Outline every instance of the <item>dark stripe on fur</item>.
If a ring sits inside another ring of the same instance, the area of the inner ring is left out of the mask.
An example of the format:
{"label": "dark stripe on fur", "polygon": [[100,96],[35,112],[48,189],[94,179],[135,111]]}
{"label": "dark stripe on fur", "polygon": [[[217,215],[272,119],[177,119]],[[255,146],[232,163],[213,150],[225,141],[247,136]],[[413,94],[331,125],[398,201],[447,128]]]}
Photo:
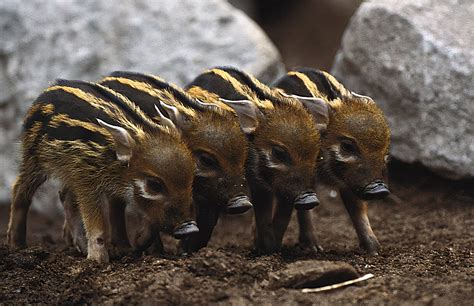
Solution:
{"label": "dark stripe on fur", "polygon": [[342,98],[342,96],[340,92],[335,88],[332,85],[327,79],[323,73],[319,70],[314,69],[310,68],[302,68],[297,70],[297,71],[302,73],[308,76],[309,79],[315,83],[319,91],[327,96],[329,100],[333,100],[338,98]]}
{"label": "dark stripe on fur", "polygon": [[105,146],[108,142],[104,136],[100,134],[79,126],[69,126],[61,122],[58,127],[53,127],[49,126],[46,128],[46,132],[48,139],[53,140],[53,139],[65,141],[70,141],[79,140],[84,143],[90,142],[94,142],[101,145]]}
{"label": "dark stripe on fur", "polygon": [[125,103],[121,98],[114,94],[109,92],[97,84],[87,82],[83,81],[73,80],[58,80],[56,84],[61,86],[65,86],[77,88],[82,90],[110,103],[115,105],[121,109],[124,112],[128,119],[137,124],[149,129],[151,128],[145,120],[143,120],[142,116],[138,114]]}
{"label": "dark stripe on fur", "polygon": [[192,81],[185,86],[185,89],[188,89],[194,86],[196,86],[218,95],[219,97],[231,100],[239,100],[248,99],[248,97],[244,96],[236,91],[230,83],[223,79],[219,76],[211,72],[207,72],[202,74],[197,77]]}
{"label": "dark stripe on fur", "polygon": [[247,73],[244,72],[234,67],[229,67],[225,66],[227,67],[218,67],[216,68],[224,71],[228,73],[242,84],[246,85],[248,87],[256,94],[259,99],[264,100],[270,98],[261,88],[254,83]]}
{"label": "dark stripe on fur", "polygon": [[273,85],[273,87],[279,88],[284,90],[287,94],[291,94],[308,97],[312,96],[312,94],[308,88],[307,88],[302,80],[296,76],[292,75],[285,75],[276,81]]}
{"label": "dark stripe on fur", "polygon": [[166,90],[172,94],[176,99],[184,105],[198,111],[204,111],[208,108],[204,108],[182,90],[171,84],[160,80],[150,75],[134,72],[120,71],[116,71],[109,75],[112,77],[119,77],[142,82],[146,83],[150,85],[154,88],[158,90]]}

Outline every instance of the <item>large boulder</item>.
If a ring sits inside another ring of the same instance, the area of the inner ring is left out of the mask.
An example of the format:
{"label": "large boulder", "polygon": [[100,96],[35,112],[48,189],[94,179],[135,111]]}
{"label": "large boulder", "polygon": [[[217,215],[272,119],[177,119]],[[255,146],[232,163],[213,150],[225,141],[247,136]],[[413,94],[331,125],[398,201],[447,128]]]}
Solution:
{"label": "large boulder", "polygon": [[[89,0],[53,0],[49,1],[35,0],[23,1],[20,6],[18,0],[1,0],[0,6],[0,162],[2,166],[0,174],[0,202],[8,202],[10,198],[10,187],[16,176],[19,157],[18,139],[23,116],[35,97],[56,78],[96,80],[115,70],[131,70],[157,74],[181,86],[209,67],[220,65],[235,65],[269,82],[284,70],[279,53],[259,27],[245,15],[223,0],[162,0],[158,1],[146,0],[103,1]],[[49,192],[42,202],[47,203],[56,201],[56,194]]]}
{"label": "large boulder", "polygon": [[378,0],[364,2],[352,18],[343,38],[342,45],[335,62],[332,71],[348,88],[373,97],[385,111],[392,131],[392,142],[391,151],[393,156],[405,162],[419,162],[445,177],[458,179],[474,177],[474,35],[472,35],[474,26],[474,2],[459,0]]}

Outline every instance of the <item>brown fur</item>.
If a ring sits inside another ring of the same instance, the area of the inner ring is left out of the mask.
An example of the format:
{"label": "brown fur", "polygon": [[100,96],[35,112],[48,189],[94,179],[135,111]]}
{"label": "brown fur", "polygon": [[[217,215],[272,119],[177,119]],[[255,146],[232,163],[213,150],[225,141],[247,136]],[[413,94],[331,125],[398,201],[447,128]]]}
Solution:
{"label": "brown fur", "polygon": [[[245,181],[245,164],[247,157],[247,143],[234,114],[221,108],[225,108],[225,104],[211,108],[203,107],[184,91],[172,84],[166,82],[157,76],[128,72],[116,72],[100,81],[101,83],[123,94],[136,103],[143,111],[151,116],[158,123],[161,119],[155,109],[155,105],[160,106],[161,102],[176,107],[179,112],[179,118],[173,118],[181,133],[187,145],[192,152],[197,163],[196,176],[194,184],[194,196],[196,207],[198,225],[201,231],[187,239],[182,246],[187,251],[194,251],[208,244],[210,236],[220,214],[233,199],[244,196],[247,192],[247,185]],[[201,158],[203,154],[215,160],[215,167],[210,168],[202,164]],[[142,248],[141,238],[132,237],[132,244],[139,248]],[[145,236],[152,232],[144,228],[135,235],[131,232],[132,236]],[[162,108],[162,112],[167,112],[166,108]],[[160,237],[155,237],[157,244]],[[68,207],[73,206],[65,202]],[[126,236],[122,233],[118,236]],[[76,224],[73,228],[78,228]]]}
{"label": "brown fur", "polygon": [[[88,257],[101,262],[108,262],[108,253],[106,248],[105,225],[102,209],[104,202],[119,198],[133,203],[134,207],[143,212],[145,217],[162,229],[171,233],[174,227],[192,218],[192,186],[194,166],[190,153],[177,131],[154,123],[128,100],[124,97],[99,85],[83,82],[70,82],[71,85],[58,85],[50,87],[35,101],[25,120],[25,128],[22,138],[22,148],[23,156],[19,175],[13,189],[13,197],[7,237],[8,244],[13,247],[21,247],[26,245],[26,218],[32,198],[37,188],[49,177],[59,178],[76,196],[88,239]],[[152,179],[161,179],[166,187],[166,194],[153,199],[144,198],[135,181]],[[123,142],[118,141],[110,129],[96,122],[97,117],[109,124],[122,127],[129,138],[129,145],[123,150]],[[126,161],[117,159],[119,151],[125,152]]]}
{"label": "brown fur", "polygon": [[[332,76],[326,72],[307,69],[302,69],[298,71],[292,71],[276,83],[276,87],[283,89],[286,94],[294,94],[300,96],[322,98],[330,107],[327,128],[322,137],[322,162],[317,176],[327,183],[339,187],[342,198],[358,234],[361,248],[370,253],[375,254],[379,246],[377,239],[373,233],[367,215],[368,209],[367,202],[359,198],[365,186],[374,181],[378,180],[387,182],[386,163],[389,152],[390,136],[390,131],[382,111],[371,98],[355,94],[348,90]],[[313,247],[317,247],[309,214],[301,211],[298,216],[300,223],[300,241]],[[343,148],[343,142],[349,140],[357,149],[357,153],[345,152]]]}
{"label": "brown fur", "polygon": [[[283,235],[287,227],[293,208],[293,201],[299,194],[313,190],[316,165],[319,149],[319,133],[314,124],[313,119],[296,99],[284,97],[281,93],[266,86],[253,77],[233,68],[214,68],[201,75],[188,85],[188,92],[192,95],[209,103],[225,103],[220,98],[235,100],[246,99],[255,105],[259,111],[256,119],[257,123],[255,128],[249,135],[252,156],[247,167],[247,177],[251,189],[255,212],[257,229],[256,236],[256,246],[258,251],[262,253],[270,253],[279,249]],[[291,162],[285,163],[277,160],[274,151],[275,146],[283,148],[287,153]],[[274,198],[277,202],[274,214],[273,204]]]}

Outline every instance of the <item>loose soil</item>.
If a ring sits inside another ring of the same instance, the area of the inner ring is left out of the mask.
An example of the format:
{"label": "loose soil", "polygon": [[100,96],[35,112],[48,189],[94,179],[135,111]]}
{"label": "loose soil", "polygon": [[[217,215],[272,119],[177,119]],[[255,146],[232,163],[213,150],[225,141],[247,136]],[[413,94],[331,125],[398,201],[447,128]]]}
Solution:
{"label": "loose soil", "polygon": [[[30,247],[22,250],[11,250],[5,245],[0,245],[0,303],[115,303],[210,304],[347,304],[352,303],[375,304],[401,304],[472,305],[474,276],[473,245],[474,205],[473,182],[454,183],[437,178],[419,167],[396,164],[391,167],[391,188],[401,201],[386,200],[370,203],[370,215],[373,227],[383,247],[379,256],[369,257],[358,253],[356,236],[347,215],[338,197],[330,197],[330,190],[323,187],[320,192],[321,205],[313,210],[320,243],[326,249],[322,253],[314,254],[297,246],[297,227],[294,219],[286,235],[284,248],[280,254],[258,257],[252,251],[252,214],[222,218],[208,247],[191,256],[165,255],[128,256],[105,265],[99,265],[85,259],[72,248],[66,248],[60,238],[62,219],[58,217],[50,217],[30,212],[28,238]],[[323,293],[309,294],[296,289],[269,289],[269,273],[281,271],[289,264],[301,260],[326,260],[350,263],[360,274],[373,273],[376,277],[361,284]],[[4,241],[7,224],[8,208],[0,206],[0,240]],[[167,248],[172,251],[174,241],[166,238]]]}

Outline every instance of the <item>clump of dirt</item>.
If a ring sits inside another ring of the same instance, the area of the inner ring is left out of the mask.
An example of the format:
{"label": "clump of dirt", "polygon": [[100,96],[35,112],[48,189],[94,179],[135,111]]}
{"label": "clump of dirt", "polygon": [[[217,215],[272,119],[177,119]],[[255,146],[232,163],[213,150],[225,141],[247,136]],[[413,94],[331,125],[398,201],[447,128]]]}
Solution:
{"label": "clump of dirt", "polygon": [[[34,212],[30,213],[28,233],[29,249],[13,250],[0,244],[0,303],[137,303],[150,302],[168,304],[207,304],[211,303],[270,304],[294,303],[311,304],[317,300],[319,304],[367,303],[372,304],[397,304],[405,302],[468,305],[474,298],[473,287],[473,259],[474,197],[471,182],[455,183],[437,178],[420,168],[394,164],[391,173],[391,188],[401,201],[384,200],[371,203],[370,216],[373,228],[383,247],[379,256],[369,257],[359,253],[355,234],[339,197],[326,188],[320,190],[321,205],[314,210],[314,218],[320,243],[326,250],[317,254],[297,246],[297,225],[293,219],[285,238],[285,245],[281,253],[269,256],[256,256],[252,250],[252,214],[224,217],[218,225],[209,246],[193,255],[181,256],[170,254],[158,256],[150,255],[144,256],[132,255],[113,261],[108,265],[98,265],[85,259],[72,248],[66,248],[60,238],[62,219],[43,216]],[[269,285],[270,276],[282,271],[292,264],[301,260],[345,262],[353,266],[359,274],[373,273],[376,277],[361,284],[319,294],[306,294],[297,289],[273,288]],[[8,216],[8,208],[0,205],[0,239],[4,242]],[[169,250],[174,248],[172,239],[165,239]]]}

